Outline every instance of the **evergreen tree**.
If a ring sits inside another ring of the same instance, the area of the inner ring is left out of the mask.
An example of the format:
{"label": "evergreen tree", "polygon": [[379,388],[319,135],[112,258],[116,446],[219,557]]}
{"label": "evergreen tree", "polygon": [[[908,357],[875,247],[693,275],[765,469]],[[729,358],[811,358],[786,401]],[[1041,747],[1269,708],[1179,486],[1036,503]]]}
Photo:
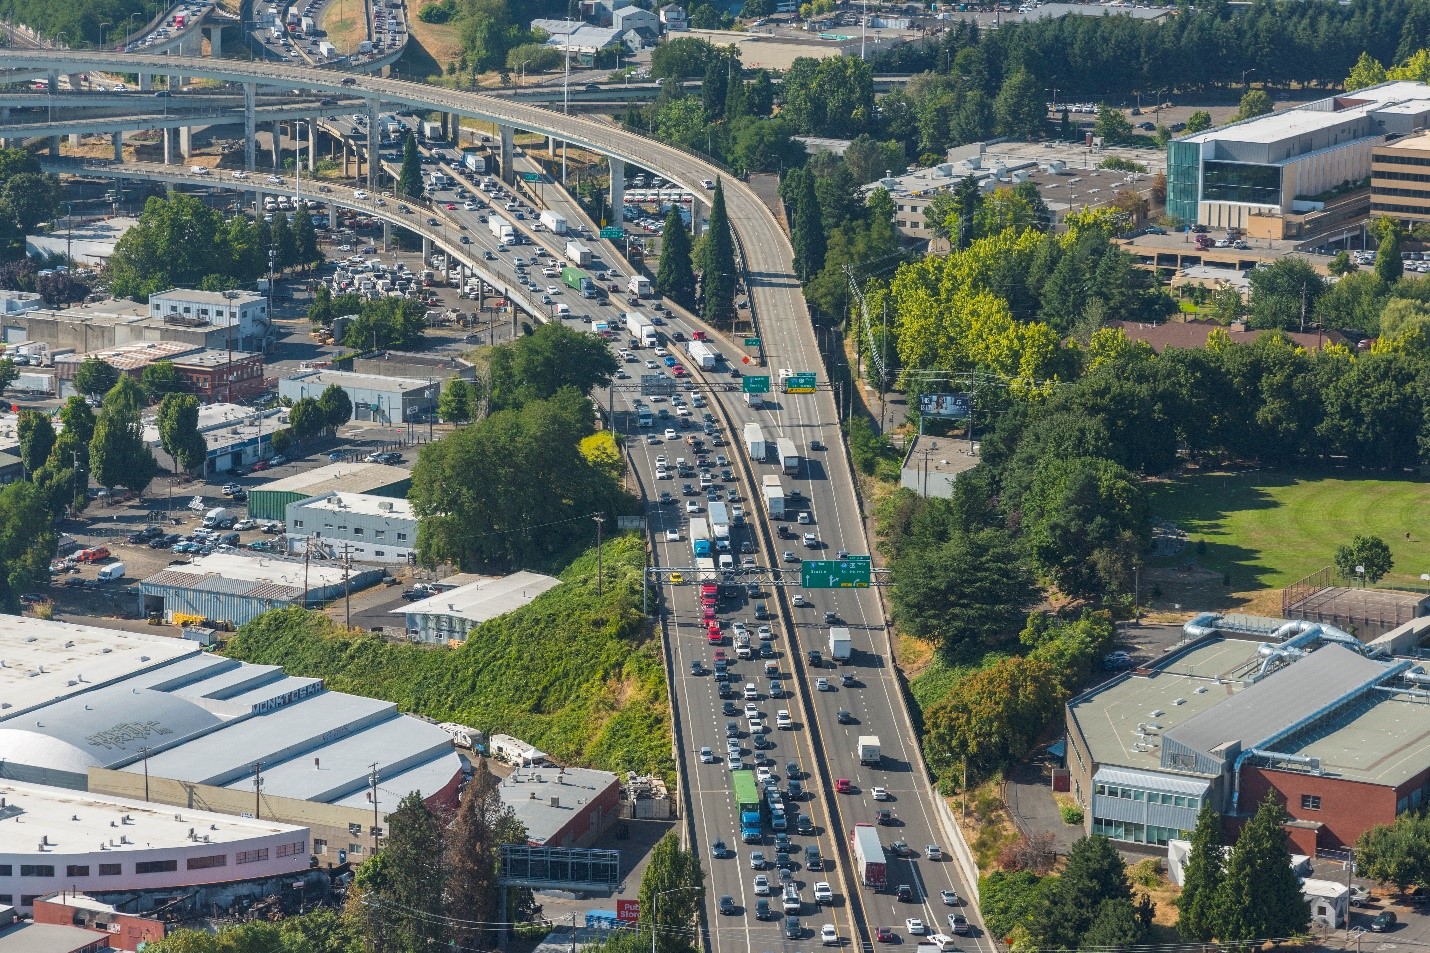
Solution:
{"label": "evergreen tree", "polygon": [[1398,222],[1386,216],[1380,216],[1372,225],[1372,231],[1377,235],[1379,242],[1374,265],[1374,272],[1386,285],[1393,284],[1403,276],[1402,243],[1402,231]]}
{"label": "evergreen tree", "polygon": [[[1096,835],[1079,839],[1072,847],[1062,875],[1052,882],[1044,893],[1042,907],[1032,926],[1039,946],[1070,949],[1078,948],[1097,920],[1105,904],[1115,902],[1126,905],[1126,913],[1135,917],[1131,905],[1131,891],[1124,863],[1105,836]],[[1107,913],[1108,921],[1098,926],[1099,932],[1114,933],[1121,914]]]}
{"label": "evergreen tree", "polygon": [[1079,949],[1090,950],[1125,949],[1138,943],[1143,934],[1134,906],[1128,899],[1104,900],[1098,907],[1090,925],[1080,940]]}
{"label": "evergreen tree", "polygon": [[794,262],[796,273],[802,282],[807,282],[823,268],[827,246],[822,217],[814,186],[813,176],[806,171],[801,171],[799,189],[795,205],[795,221],[793,230]]}
{"label": "evergreen tree", "polygon": [[733,325],[735,314],[736,265],[734,243],[725,205],[722,181],[717,180],[712,201],[712,206],[706,232],[707,249],[705,267],[701,277],[703,304],[702,315],[707,323],[716,328],[728,328]]}
{"label": "evergreen tree", "polygon": [[1179,932],[1185,939],[1205,942],[1212,939],[1216,904],[1224,877],[1224,855],[1221,832],[1221,818],[1212,808],[1209,800],[1204,799],[1191,840],[1190,851],[1185,865],[1182,892],[1176,902],[1180,910],[1177,926]]}
{"label": "evergreen tree", "polygon": [[1228,858],[1223,882],[1218,893],[1212,934],[1223,943],[1290,937],[1304,933],[1309,924],[1309,911],[1298,880],[1288,863],[1286,836],[1282,826],[1288,818],[1285,811],[1270,792],[1243,829]]}
{"label": "evergreen tree", "polygon": [[664,230],[660,261],[654,284],[657,294],[669,298],[687,309],[694,308],[695,292],[695,281],[691,253],[691,242],[690,235],[677,209],[673,207],[667,217]]}
{"label": "evergreen tree", "polygon": [[420,158],[415,139],[410,131],[405,136],[402,161],[398,180],[397,189],[399,194],[411,198],[421,198],[422,192]]}
{"label": "evergreen tree", "polygon": [[442,827],[419,793],[413,792],[402,798],[397,808],[388,815],[386,840],[378,854],[359,867],[348,902],[348,914],[360,923],[372,949],[390,953],[425,953],[447,947],[450,939],[444,908],[446,871]]}
{"label": "evergreen tree", "polygon": [[297,264],[305,269],[320,262],[323,257],[318,246],[318,240],[311,213],[305,209],[300,209],[296,214],[294,224],[294,233],[297,257]]}
{"label": "evergreen tree", "polygon": [[280,271],[292,267],[298,263],[298,254],[297,243],[293,228],[286,214],[279,213],[275,215],[271,228],[272,247],[276,251],[275,268]]}
{"label": "evergreen tree", "polygon": [[22,409],[19,414],[18,431],[20,455],[24,472],[30,479],[46,463],[56,442],[56,432],[48,416],[35,410]]}

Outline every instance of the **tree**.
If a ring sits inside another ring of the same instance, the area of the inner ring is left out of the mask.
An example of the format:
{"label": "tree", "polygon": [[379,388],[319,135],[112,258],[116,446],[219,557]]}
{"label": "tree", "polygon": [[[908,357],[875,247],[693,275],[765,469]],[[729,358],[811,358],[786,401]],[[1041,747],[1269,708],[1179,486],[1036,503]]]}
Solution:
{"label": "tree", "polygon": [[866,133],[862,133],[849,144],[844,155],[845,162],[856,183],[860,185],[875,181],[889,174],[899,174],[904,171],[908,160],[903,145],[895,141],[878,141]]}
{"label": "tree", "polygon": [[681,37],[658,45],[652,53],[650,71],[652,79],[678,80],[703,76],[711,60],[718,55],[716,48],[705,40],[692,37]]}
{"label": "tree", "polygon": [[1430,880],[1430,817],[1417,812],[1406,812],[1398,815],[1392,824],[1375,826],[1362,833],[1355,846],[1355,856],[1358,872],[1372,880],[1395,884],[1402,892],[1413,884],[1423,884]]}
{"label": "tree", "polygon": [[695,279],[691,257],[691,244],[690,235],[677,208],[672,207],[665,222],[659,267],[655,278],[654,287],[658,295],[669,298],[687,309],[693,308],[695,300]]}
{"label": "tree", "polygon": [[1044,662],[1012,656],[965,678],[955,691],[926,710],[924,748],[928,760],[936,772],[947,773],[953,765],[968,765],[970,778],[981,778],[988,772],[1021,759],[1030,749],[1045,724],[1058,713],[1065,696],[1055,671]]}
{"label": "tree", "polygon": [[227,222],[220,210],[210,208],[196,196],[177,194],[171,198],[149,198],[137,224],[118,241],[105,271],[110,290],[116,296],[146,300],[149,295],[171,287],[229,286],[254,279],[267,268],[267,245],[258,241],[258,227],[244,215]]}
{"label": "tree", "polygon": [[[1061,876],[1051,882],[1043,893],[1043,905],[1034,920],[1032,931],[1041,946],[1066,949],[1097,945],[1091,932],[1095,924],[1099,934],[1118,936],[1109,942],[1109,946],[1128,946],[1133,944],[1118,935],[1129,918],[1136,919],[1131,904],[1131,889],[1127,879],[1125,864],[1105,836],[1082,837],[1072,846]],[[1107,904],[1120,905],[1108,913]]]}
{"label": "tree", "polygon": [[[342,344],[353,349],[413,348],[421,345],[425,333],[426,321],[424,306],[418,301],[400,298],[383,298],[362,303],[358,315],[346,328]],[[337,317],[337,304],[344,301],[345,296],[335,301],[334,312]]]}
{"label": "tree", "polygon": [[143,368],[140,378],[141,385],[148,399],[156,402],[162,400],[165,395],[182,390],[183,381],[172,361],[157,361]]}
{"label": "tree", "polygon": [[81,394],[90,397],[98,397],[107,393],[116,385],[120,377],[119,371],[98,357],[92,357],[84,360],[76,370],[74,380],[75,389]]}
{"label": "tree", "polygon": [[296,264],[305,269],[322,262],[323,256],[318,246],[318,237],[314,226],[312,212],[301,208],[294,216],[293,236],[296,248]]}
{"label": "tree", "polygon": [[550,399],[568,388],[583,394],[609,385],[618,366],[606,343],[591,333],[574,330],[560,324],[546,324],[540,326],[531,334],[493,348],[490,355],[490,385],[489,404],[492,410],[515,408],[529,402]]}
{"label": "tree", "polygon": [[1095,134],[1103,139],[1105,144],[1117,144],[1129,140],[1133,134],[1133,126],[1121,109],[1104,103],[1099,106],[1094,128]]}
{"label": "tree", "polygon": [[1175,901],[1180,911],[1176,927],[1184,939],[1206,942],[1213,938],[1216,921],[1216,908],[1224,876],[1224,854],[1221,831],[1221,818],[1212,808],[1210,799],[1204,798],[1191,839],[1190,850],[1184,868],[1182,892]]}
{"label": "tree", "polygon": [[19,449],[23,468],[26,475],[32,477],[48,460],[56,441],[56,432],[48,416],[38,411],[23,409],[19,412],[18,427]]}
{"label": "tree", "polygon": [[958,532],[941,545],[904,549],[893,565],[898,583],[893,590],[893,605],[901,627],[915,636],[934,642],[947,658],[956,658],[971,650],[980,654],[987,648],[1014,637],[1037,593],[1031,575],[1024,567],[1012,539],[1002,529],[985,529],[972,533]]}
{"label": "tree", "polygon": [[336,384],[331,384],[322,392],[317,401],[324,414],[327,429],[333,433],[352,419],[353,411],[353,404],[345,390]]}
{"label": "tree", "polygon": [[1289,257],[1277,260],[1267,267],[1253,269],[1250,273],[1250,310],[1251,324],[1258,328],[1279,328],[1294,329],[1302,326],[1306,318],[1313,314],[1317,300],[1326,288],[1325,279],[1304,259]]}
{"label": "tree", "polygon": [[204,466],[207,456],[207,440],[198,428],[199,401],[196,396],[171,393],[165,396],[159,406],[157,418],[161,446],[174,462],[176,471],[192,472]]}
{"label": "tree", "polygon": [[1005,941],[1016,928],[1029,929],[1033,919],[1042,902],[1041,894],[1047,882],[1034,873],[1024,870],[1009,872],[995,869],[992,873],[983,878],[979,891],[980,909],[986,927],[994,937]]}
{"label": "tree", "polygon": [[1216,903],[1213,935],[1224,944],[1296,936],[1305,932],[1309,924],[1309,911],[1298,879],[1287,862],[1288,853],[1284,825],[1289,817],[1271,792],[1242,830],[1227,860],[1224,879]]}
{"label": "tree", "polygon": [[73,272],[66,270],[39,274],[36,279],[35,288],[47,304],[53,307],[64,307],[83,299],[90,293],[91,285],[87,279]]}
{"label": "tree", "polygon": [[999,126],[1004,133],[1027,139],[1036,138],[1041,132],[1046,121],[1047,108],[1041,84],[1026,69],[1019,69],[1005,79],[994,104],[994,110]]}
{"label": "tree", "polygon": [[1347,250],[1343,249],[1333,256],[1327,267],[1328,272],[1333,276],[1340,277],[1354,273],[1358,270],[1358,266]]}
{"label": "tree", "polygon": [[732,327],[735,317],[735,293],[737,277],[734,243],[725,205],[722,181],[717,179],[712,200],[712,206],[706,229],[706,256],[701,275],[701,291],[703,298],[702,318],[711,326],[722,329]]}
{"label": "tree", "polygon": [[1233,121],[1240,121],[1271,113],[1274,109],[1274,105],[1269,95],[1262,89],[1250,89],[1242,97],[1237,114],[1233,117]]}
{"label": "tree", "polygon": [[1392,284],[1401,278],[1404,270],[1401,250],[1402,230],[1398,222],[1388,216],[1379,216],[1372,224],[1371,230],[1375,233],[1379,241],[1375,259],[1374,272],[1386,285]]}
{"label": "tree", "polygon": [[654,932],[656,953],[685,953],[698,948],[699,944],[693,940],[703,905],[704,891],[704,873],[696,851],[682,848],[677,834],[672,831],[663,837],[652,850],[650,860],[642,878],[639,894],[640,904],[640,928]]}
{"label": "tree", "polygon": [[106,488],[121,486],[142,494],[158,471],[158,465],[144,441],[140,413],[143,401],[139,387],[131,378],[122,377],[106,396],[94,428],[94,434],[89,446],[89,460],[92,474],[96,481]]}
{"label": "tree", "polygon": [[798,196],[795,205],[795,220],[792,236],[795,271],[802,282],[807,282],[822,269],[827,248],[822,216],[814,186],[813,176],[805,170],[797,170],[800,183]]}
{"label": "tree", "polygon": [[1144,932],[1136,910],[1129,899],[1104,900],[1098,907],[1092,921],[1081,939],[1079,948],[1085,950],[1126,949],[1138,943]]}
{"label": "tree", "polygon": [[19,375],[19,371],[17,366],[12,359],[0,359],[0,395],[3,395],[5,391],[12,385]]}
{"label": "tree", "polygon": [[289,422],[297,441],[304,442],[315,437],[328,426],[328,414],[317,398],[303,396],[289,410]]}
{"label": "tree", "polygon": [[454,924],[453,939],[457,946],[478,949],[495,949],[499,944],[496,932],[477,925],[497,923],[499,888],[497,880],[501,845],[526,843],[526,831],[511,809],[502,801],[499,791],[499,779],[492,774],[486,759],[477,759],[453,820],[447,844],[447,908]]}
{"label": "tree", "polygon": [[1210,113],[1204,110],[1196,110],[1188,117],[1186,129],[1184,130],[1185,134],[1189,135],[1204,131],[1212,127],[1213,123]]}
{"label": "tree", "polygon": [[1144,488],[1125,469],[1108,459],[1086,457],[1074,458],[1044,458],[1036,467],[1031,486],[1020,502],[1025,543],[1037,569],[1046,574],[1066,594],[1075,598],[1094,598],[1108,589],[1121,590],[1127,581],[1121,570],[1135,562],[1147,533],[1147,511]]}
{"label": "tree", "polygon": [[509,70],[524,70],[528,73],[538,73],[553,69],[562,63],[562,53],[560,49],[541,43],[525,43],[513,47],[506,52],[505,64]]}
{"label": "tree", "polygon": [[1394,565],[1393,557],[1387,544],[1379,536],[1365,536],[1357,535],[1350,544],[1337,547],[1332,561],[1343,578],[1363,581],[1371,585],[1377,583]]}
{"label": "tree", "polygon": [[447,946],[450,936],[444,908],[446,872],[442,825],[417,792],[404,795],[396,809],[388,815],[385,843],[376,855],[358,868],[348,902],[348,914],[362,925],[362,932],[374,948],[389,953],[422,953]]}
{"label": "tree", "polygon": [[449,380],[439,399],[438,406],[438,415],[444,421],[463,424],[472,422],[476,415],[476,400],[472,384],[458,375]]}
{"label": "tree", "polygon": [[397,186],[399,194],[415,199],[420,198],[423,192],[420,159],[420,155],[413,134],[409,130],[404,138],[403,156]]}
{"label": "tree", "polygon": [[43,488],[32,482],[19,481],[0,488],[0,611],[10,614],[18,614],[20,610],[19,595],[48,583],[48,565],[56,546],[56,536],[48,498]]}
{"label": "tree", "polygon": [[1379,62],[1368,53],[1363,51],[1343,83],[1347,93],[1382,83],[1386,80],[1386,70]]}

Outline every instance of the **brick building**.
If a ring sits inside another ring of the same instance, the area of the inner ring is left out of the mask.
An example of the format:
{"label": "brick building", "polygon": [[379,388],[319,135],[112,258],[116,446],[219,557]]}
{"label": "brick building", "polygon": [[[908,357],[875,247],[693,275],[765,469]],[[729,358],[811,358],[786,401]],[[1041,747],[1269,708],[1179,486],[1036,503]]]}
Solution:
{"label": "brick building", "polygon": [[171,361],[182,379],[184,392],[194,394],[204,402],[241,400],[262,393],[265,387],[263,354],[257,352],[227,351],[210,349],[184,355]]}

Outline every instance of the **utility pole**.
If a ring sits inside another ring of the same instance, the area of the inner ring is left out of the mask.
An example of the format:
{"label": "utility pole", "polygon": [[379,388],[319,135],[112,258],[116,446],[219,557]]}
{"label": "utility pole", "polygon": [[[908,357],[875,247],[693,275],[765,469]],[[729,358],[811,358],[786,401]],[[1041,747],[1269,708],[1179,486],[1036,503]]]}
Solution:
{"label": "utility pole", "polygon": [[349,545],[346,541],[343,546],[344,587],[345,609],[345,627],[351,629],[350,585],[349,585],[351,562],[349,551]]}
{"label": "utility pole", "polygon": [[302,600],[304,609],[309,608],[308,594],[309,590],[309,568],[313,536],[308,536],[305,542],[304,553],[304,582]]}
{"label": "utility pole", "polygon": [[261,785],[262,781],[261,774],[261,761],[254,763],[255,783],[255,807],[254,816],[256,820],[261,817]]}
{"label": "utility pole", "polygon": [[145,791],[144,798],[147,803],[150,799],[150,793],[149,776],[147,762],[147,756],[150,749],[147,745],[141,748],[141,753],[143,757],[143,764]]}
{"label": "utility pole", "polygon": [[371,766],[370,777],[370,795],[373,806],[373,818],[372,833],[373,845],[372,850],[375,855],[379,848],[379,819],[378,796],[378,763],[374,762]]}
{"label": "utility pole", "polygon": [[605,518],[602,514],[597,514],[592,517],[596,523],[598,539],[597,544],[598,586],[598,596],[602,594],[603,590],[602,536],[603,525]]}

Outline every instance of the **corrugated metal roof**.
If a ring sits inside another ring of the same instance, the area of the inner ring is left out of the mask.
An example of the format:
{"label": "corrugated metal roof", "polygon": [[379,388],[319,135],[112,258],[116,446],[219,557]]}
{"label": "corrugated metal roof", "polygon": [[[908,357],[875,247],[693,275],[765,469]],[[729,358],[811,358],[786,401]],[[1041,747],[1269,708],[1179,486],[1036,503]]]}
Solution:
{"label": "corrugated metal roof", "polygon": [[143,580],[140,586],[161,587],[228,594],[261,599],[288,600],[302,597],[302,588],[278,583],[228,578],[217,574],[202,575],[166,569]]}
{"label": "corrugated metal roof", "polygon": [[1164,733],[1165,739],[1212,758],[1212,750],[1228,742],[1239,742],[1243,750],[1265,744],[1315,713],[1359,692],[1385,675],[1386,667],[1339,645],[1331,644],[1313,652]]}
{"label": "corrugated metal roof", "polygon": [[1210,780],[1176,776],[1157,772],[1147,772],[1130,769],[1103,766],[1098,768],[1093,779],[1095,783],[1117,784],[1151,790],[1197,796],[1203,796],[1210,787]]}

